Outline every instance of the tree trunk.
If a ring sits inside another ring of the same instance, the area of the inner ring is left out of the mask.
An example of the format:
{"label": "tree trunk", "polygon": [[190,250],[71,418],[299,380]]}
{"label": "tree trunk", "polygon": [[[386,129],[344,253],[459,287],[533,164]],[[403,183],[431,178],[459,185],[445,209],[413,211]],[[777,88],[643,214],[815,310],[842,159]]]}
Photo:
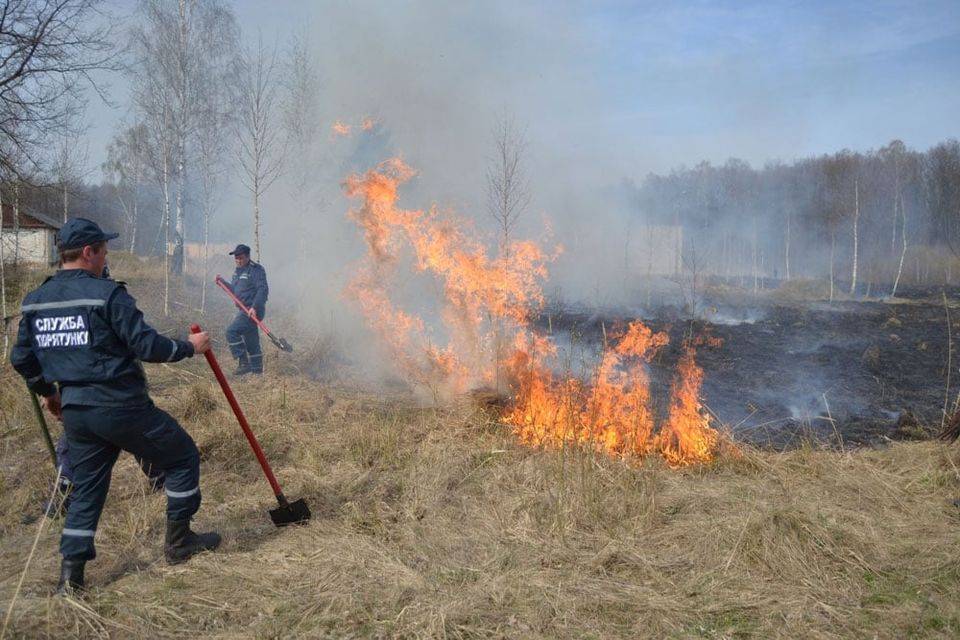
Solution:
{"label": "tree trunk", "polygon": [[833,303],[834,297],[835,267],[835,259],[836,231],[831,231],[831,247],[830,264],[829,287],[829,301]]}
{"label": "tree trunk", "polygon": [[791,278],[790,252],[791,230],[791,222],[792,216],[788,213],[786,223],[786,231],[785,254],[785,278],[788,282]]}
{"label": "tree trunk", "polygon": [[859,185],[858,178],[855,178],[855,208],[853,222],[853,246],[851,283],[850,294],[855,295],[857,283],[858,271],[858,249],[859,245],[858,226],[860,213],[859,200]]}
{"label": "tree trunk", "polygon": [[176,162],[177,183],[176,206],[176,216],[174,234],[174,243],[171,269],[175,275],[180,276],[184,273],[184,250],[185,228],[184,195],[185,188],[186,140],[188,133],[188,110],[193,106],[187,104],[187,75],[186,68],[187,46],[187,35],[186,0],[179,0],[178,28],[177,75],[177,84],[176,88],[178,112],[176,116],[177,155]]}
{"label": "tree trunk", "polygon": [[164,265],[164,316],[169,315],[169,294],[170,272],[169,265],[170,261],[169,240],[170,204],[168,163],[166,155],[163,160],[162,177],[162,185],[164,200],[163,229],[164,241],[163,245]]}
{"label": "tree trunk", "polygon": [[174,233],[174,244],[171,268],[174,274],[180,276],[184,271],[184,240],[185,230],[183,200],[185,185],[185,141],[182,135],[178,141],[177,177],[176,210],[176,217]]}
{"label": "tree trunk", "polygon": [[[0,312],[4,318],[3,323],[3,346],[4,350],[3,355],[6,360],[9,349],[9,341],[7,327],[6,281],[5,264],[5,258],[3,246],[4,242],[3,235],[2,215],[0,215]],[[0,214],[2,214],[3,206],[3,192],[2,185],[0,185]]]}
{"label": "tree trunk", "polygon": [[899,166],[895,163],[895,176],[893,206],[892,231],[891,250],[891,254],[895,253],[896,245],[897,227],[898,207],[898,203],[900,200]]}
{"label": "tree trunk", "polygon": [[14,244],[14,248],[13,265],[16,267],[19,263],[20,235],[20,215],[19,211],[20,199],[20,192],[19,183],[14,183],[13,188],[14,195],[13,208],[13,222]]}
{"label": "tree trunk", "polygon": [[129,250],[131,254],[135,254],[137,228],[138,224],[138,202],[137,193],[135,189],[133,197],[133,208],[131,229],[129,233],[130,239]]}
{"label": "tree trunk", "polygon": [[202,274],[201,301],[200,310],[202,314],[205,313],[205,302],[207,286],[208,272],[209,229],[210,227],[210,206],[205,204],[204,209],[203,253],[202,262]]}
{"label": "tree trunk", "polygon": [[902,248],[896,277],[891,294],[891,297],[895,297],[902,272],[905,256],[907,250],[906,227],[906,215],[902,200],[902,196],[898,197],[901,215],[902,229],[901,228],[902,244]]}
{"label": "tree trunk", "polygon": [[254,234],[256,258],[258,263],[261,259],[260,254],[261,250],[260,239],[260,221],[259,182],[258,178],[254,175],[253,186],[253,191],[254,223]]}
{"label": "tree trunk", "polygon": [[758,241],[756,219],[754,217],[753,222],[752,260],[753,282],[753,291],[756,295],[759,289],[758,255]]}
{"label": "tree trunk", "polygon": [[62,186],[63,213],[63,222],[65,223],[68,219],[68,189],[67,184],[65,181]]}

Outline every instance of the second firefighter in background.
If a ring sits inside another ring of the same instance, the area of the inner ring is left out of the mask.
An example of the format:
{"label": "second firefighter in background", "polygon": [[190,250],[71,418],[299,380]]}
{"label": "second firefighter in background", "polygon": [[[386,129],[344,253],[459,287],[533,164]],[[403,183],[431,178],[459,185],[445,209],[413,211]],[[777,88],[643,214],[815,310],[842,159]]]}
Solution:
{"label": "second firefighter in background", "polygon": [[238,366],[233,375],[261,374],[263,370],[263,359],[260,342],[259,329],[254,319],[262,320],[265,316],[265,307],[269,292],[265,268],[250,259],[250,247],[244,244],[238,244],[230,254],[234,256],[236,266],[230,285],[234,294],[249,310],[249,314],[240,309],[226,331],[226,336],[232,356],[238,360]]}

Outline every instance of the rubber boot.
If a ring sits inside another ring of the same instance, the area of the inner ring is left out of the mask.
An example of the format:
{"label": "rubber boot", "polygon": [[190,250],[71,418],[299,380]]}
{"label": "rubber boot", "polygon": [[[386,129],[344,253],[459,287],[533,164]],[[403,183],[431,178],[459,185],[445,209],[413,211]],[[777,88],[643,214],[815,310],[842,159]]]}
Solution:
{"label": "rubber boot", "polygon": [[244,355],[238,358],[238,365],[237,369],[233,373],[234,376],[242,376],[246,374],[250,373],[251,370],[249,361],[245,353]]}
{"label": "rubber boot", "polygon": [[186,561],[191,557],[201,552],[216,549],[221,541],[221,536],[215,532],[197,534],[191,530],[189,520],[167,521],[164,551],[168,564],[178,564]]}
{"label": "rubber boot", "polygon": [[84,574],[85,560],[74,560],[63,558],[61,566],[61,571],[57,589],[57,595],[68,595],[82,591],[84,587]]}

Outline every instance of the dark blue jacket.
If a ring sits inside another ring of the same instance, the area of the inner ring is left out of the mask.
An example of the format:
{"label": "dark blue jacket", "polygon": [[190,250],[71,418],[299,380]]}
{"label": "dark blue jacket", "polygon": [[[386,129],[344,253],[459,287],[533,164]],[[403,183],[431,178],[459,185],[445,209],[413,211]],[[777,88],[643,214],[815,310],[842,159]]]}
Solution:
{"label": "dark blue jacket", "polygon": [[81,269],[60,270],[24,297],[17,339],[11,353],[11,362],[33,391],[46,396],[55,392],[54,382],[60,386],[62,405],[126,406],[149,402],[145,375],[141,362],[175,362],[195,354],[191,343],[163,337],[145,322],[142,313],[122,283],[106,278],[98,278]]}
{"label": "dark blue jacket", "polygon": [[244,267],[238,267],[235,271],[231,280],[231,287],[234,293],[248,308],[252,307],[262,316],[269,293],[265,269],[258,263],[251,261]]}

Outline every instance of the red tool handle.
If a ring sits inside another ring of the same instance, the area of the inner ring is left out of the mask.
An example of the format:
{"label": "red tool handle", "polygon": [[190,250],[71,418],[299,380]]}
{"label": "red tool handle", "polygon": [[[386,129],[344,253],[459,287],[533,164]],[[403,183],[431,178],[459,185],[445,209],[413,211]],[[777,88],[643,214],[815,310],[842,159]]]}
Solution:
{"label": "red tool handle", "polygon": [[[215,283],[223,290],[227,293],[229,297],[233,300],[235,304],[239,306],[242,311],[249,316],[249,312],[250,310],[233,292],[222,277],[218,275],[215,279]],[[259,318],[251,318],[268,336],[272,334]]]}
{"label": "red tool handle", "polygon": [[[273,473],[271,468],[238,403],[222,371],[211,348],[204,354],[228,401],[241,427],[271,486],[276,497],[280,500],[283,495],[281,488]],[[197,324],[191,324],[191,333],[200,333],[203,329]]]}

